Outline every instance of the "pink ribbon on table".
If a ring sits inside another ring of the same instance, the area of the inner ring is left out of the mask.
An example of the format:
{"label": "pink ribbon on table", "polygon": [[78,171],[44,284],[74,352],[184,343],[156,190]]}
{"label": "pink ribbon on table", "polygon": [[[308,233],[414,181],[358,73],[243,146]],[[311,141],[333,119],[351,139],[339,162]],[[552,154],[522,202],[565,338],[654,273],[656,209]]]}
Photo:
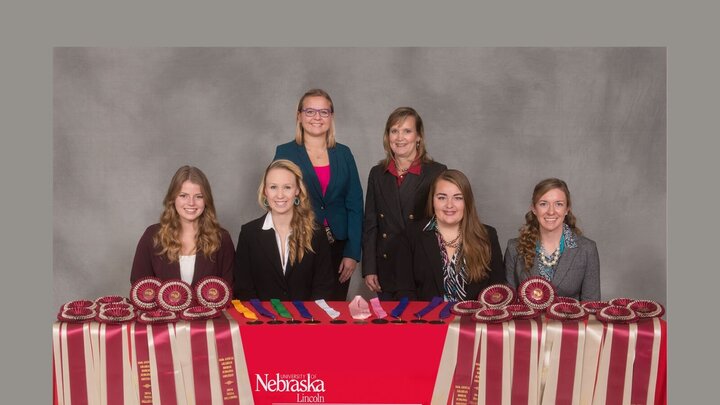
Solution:
{"label": "pink ribbon on table", "polygon": [[386,317],[388,315],[387,314],[382,307],[380,301],[378,297],[375,297],[370,300],[370,303],[375,314],[378,319],[382,319]]}
{"label": "pink ribbon on table", "polygon": [[356,295],[352,301],[348,304],[350,313],[353,319],[359,320],[363,320],[369,318],[371,314],[368,303],[362,296]]}

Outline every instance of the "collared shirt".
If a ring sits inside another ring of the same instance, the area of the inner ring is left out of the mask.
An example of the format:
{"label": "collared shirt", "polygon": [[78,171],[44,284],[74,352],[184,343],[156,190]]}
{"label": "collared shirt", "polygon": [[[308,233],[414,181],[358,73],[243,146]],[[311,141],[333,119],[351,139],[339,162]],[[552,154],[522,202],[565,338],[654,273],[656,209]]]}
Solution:
{"label": "collared shirt", "polygon": [[270,211],[268,211],[265,220],[261,229],[264,230],[268,230],[272,229],[275,233],[275,237],[279,253],[280,252],[284,252],[284,254],[281,254],[281,266],[283,270],[283,273],[285,273],[289,255],[289,239],[290,233],[286,236],[284,241],[281,241],[280,236],[275,227],[272,219],[272,215]]}
{"label": "collared shirt", "polygon": [[397,182],[397,186],[400,187],[405,178],[407,174],[413,174],[419,176],[421,173],[421,169],[422,167],[419,159],[415,159],[410,166],[405,174],[401,175],[398,174],[397,168],[394,160],[391,160],[390,163],[386,169],[389,173],[396,177]]}
{"label": "collared shirt", "polygon": [[430,232],[435,232],[442,260],[443,266],[442,271],[443,277],[444,301],[462,301],[466,300],[466,296],[467,272],[464,260],[459,265],[457,262],[458,255],[462,249],[462,243],[456,250],[452,257],[448,257],[446,250],[442,247],[442,237],[437,227],[437,221],[434,216],[423,229],[423,231]]}

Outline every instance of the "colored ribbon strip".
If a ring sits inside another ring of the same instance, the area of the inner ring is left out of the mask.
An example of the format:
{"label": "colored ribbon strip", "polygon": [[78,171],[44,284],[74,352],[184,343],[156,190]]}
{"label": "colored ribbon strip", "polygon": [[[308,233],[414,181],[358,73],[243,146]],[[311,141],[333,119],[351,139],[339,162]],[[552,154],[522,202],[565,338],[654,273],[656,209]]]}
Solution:
{"label": "colored ribbon strip", "polygon": [[438,319],[445,319],[449,317],[451,313],[451,310],[456,301],[449,301],[443,308],[440,312],[438,317],[440,318]]}
{"label": "colored ribbon strip", "polygon": [[371,315],[369,308],[368,302],[364,300],[361,296],[357,295],[348,305],[352,318],[358,320],[363,320],[369,318]]}
{"label": "colored ribbon strip", "polygon": [[292,315],[289,312],[282,303],[279,299],[274,298],[270,300],[271,304],[278,314],[282,317],[290,319],[293,319]]}
{"label": "colored ribbon strip", "polygon": [[386,318],[387,314],[382,307],[379,298],[375,297],[370,299],[370,304],[377,318],[377,319],[381,319]]}
{"label": "colored ribbon strip", "polygon": [[250,303],[260,314],[264,316],[272,319],[276,319],[276,316],[265,308],[259,299],[252,299],[251,298]]}
{"label": "colored ribbon strip", "polygon": [[414,314],[418,319],[422,318],[423,317],[428,313],[430,312],[438,306],[443,302],[443,298],[437,296],[432,298],[431,302],[425,307],[419,311]]}
{"label": "colored ribbon strip", "polygon": [[302,301],[297,300],[293,300],[292,303],[298,311],[303,318],[311,320],[313,319],[313,317],[307,308]]}
{"label": "colored ribbon strip", "polygon": [[340,316],[340,312],[330,307],[324,299],[320,299],[315,301],[315,302],[319,307],[325,311],[327,315],[334,319]]}
{"label": "colored ribbon strip", "polygon": [[240,300],[231,300],[232,304],[236,310],[240,313],[247,319],[253,320],[257,320],[258,316],[248,308],[242,304]]}
{"label": "colored ribbon strip", "polygon": [[[154,374],[157,379],[157,392],[162,404],[173,405],[177,404],[176,374],[180,370],[176,370],[173,358],[172,350],[174,335],[173,324],[152,324],[150,329],[151,335],[148,343],[151,353],[151,371],[156,371]],[[155,398],[156,387],[153,383],[153,395]]]}
{"label": "colored ribbon strip", "polygon": [[237,384],[235,361],[233,352],[232,338],[229,319],[223,318],[217,318],[213,320],[215,335],[215,341],[217,349],[217,365],[220,377],[222,390],[221,394],[224,405],[239,405],[239,396]]}
{"label": "colored ribbon strip", "polygon": [[408,305],[409,301],[410,300],[406,297],[402,297],[399,303],[391,312],[391,316],[395,318],[399,319],[402,314]]}
{"label": "colored ribbon strip", "polygon": [[149,348],[148,335],[148,331],[150,325],[135,323],[132,328],[134,337],[133,343],[134,365],[134,371],[137,375],[138,389],[138,396],[141,404],[150,404],[153,402],[151,372]]}
{"label": "colored ribbon strip", "polygon": [[469,317],[461,317],[459,321],[460,329],[457,350],[457,355],[451,388],[448,399],[449,404],[465,405],[470,403],[470,392],[472,383],[473,371],[476,367],[473,361],[476,357],[474,356],[476,335],[476,331],[479,324],[475,322]]}

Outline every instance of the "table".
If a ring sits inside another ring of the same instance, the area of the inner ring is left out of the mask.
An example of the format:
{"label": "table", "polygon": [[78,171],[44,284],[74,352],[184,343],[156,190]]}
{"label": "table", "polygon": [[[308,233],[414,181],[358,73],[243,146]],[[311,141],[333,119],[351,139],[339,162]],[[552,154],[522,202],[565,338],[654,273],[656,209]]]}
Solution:
{"label": "table", "polygon": [[[416,323],[392,324],[354,323],[346,302],[329,302],[330,306],[339,311],[344,324],[331,324],[329,316],[311,301],[305,305],[319,324],[252,324],[232,307],[219,319],[147,326],[139,323],[119,325],[54,323],[53,328],[53,380],[55,404],[286,404],[308,403],[345,404],[421,404],[472,403],[474,397],[480,404],[636,404],[666,404],[666,321],[651,318],[632,325],[603,325],[592,317],[585,322],[561,322],[544,319],[503,322],[499,324],[478,324],[465,317],[449,317],[444,324]],[[428,303],[411,302],[401,318],[408,320]],[[295,319],[303,319],[289,302],[285,306]],[[440,307],[423,317],[428,320],[436,320]],[[398,303],[382,302],[387,313]]]}

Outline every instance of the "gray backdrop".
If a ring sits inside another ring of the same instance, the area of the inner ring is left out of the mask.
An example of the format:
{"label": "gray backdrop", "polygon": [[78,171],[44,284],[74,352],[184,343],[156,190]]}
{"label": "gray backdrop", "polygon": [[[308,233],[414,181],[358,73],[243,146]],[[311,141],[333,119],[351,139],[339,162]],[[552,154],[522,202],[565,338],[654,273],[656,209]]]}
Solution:
{"label": "gray backdrop", "polygon": [[[236,239],[242,224],[263,214],[255,200],[260,175],[273,156],[275,145],[292,140],[297,102],[304,91],[317,86],[329,91],[335,103],[338,141],[349,146],[354,153],[364,188],[370,167],[383,157],[382,134],[387,116],[396,106],[414,106],[425,120],[428,151],[437,160],[465,172],[472,183],[481,220],[498,228],[502,249],[522,223],[535,182],[547,177],[561,177],[568,182],[581,229],[599,245],[603,299],[626,296],[666,301],[666,48],[87,48],[56,48],[54,52],[53,132],[53,258],[55,305],[74,299],[129,293],[129,272],[137,242],[145,227],[158,221],[168,183],[176,168],[187,163],[201,168],[210,179],[220,222]],[[353,277],[350,294],[369,295],[357,271]]]}

